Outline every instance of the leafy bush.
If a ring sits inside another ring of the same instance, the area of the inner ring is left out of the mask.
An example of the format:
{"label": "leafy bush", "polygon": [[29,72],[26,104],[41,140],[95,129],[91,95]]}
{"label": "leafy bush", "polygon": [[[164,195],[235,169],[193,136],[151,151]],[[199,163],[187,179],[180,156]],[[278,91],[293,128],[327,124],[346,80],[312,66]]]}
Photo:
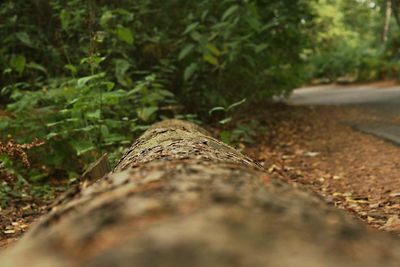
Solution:
{"label": "leafy bush", "polygon": [[31,90],[40,88],[47,85],[46,78],[64,76],[69,72],[73,75],[80,75],[84,67],[76,65],[81,59],[94,54],[99,54],[104,57],[103,67],[113,82],[125,88],[133,87],[133,82],[155,72],[166,82],[166,87],[175,93],[182,103],[208,108],[213,105],[221,105],[234,101],[240,95],[273,95],[289,89],[301,80],[299,69],[301,65],[300,53],[307,44],[309,36],[305,32],[313,17],[309,5],[310,1],[301,0],[269,1],[255,0],[245,1],[227,0],[221,1],[143,0],[131,2],[115,1],[86,1],[71,0],[23,1],[4,1],[0,7],[0,15],[7,18],[0,32],[2,48],[0,62],[4,90],[10,92],[16,87]]}
{"label": "leafy bush", "polygon": [[[33,136],[46,140],[46,145],[41,151],[37,151],[38,155],[44,155],[37,160],[53,168],[80,171],[83,164],[76,164],[81,159],[82,163],[91,161],[100,156],[101,151],[114,149],[130,143],[136,134],[144,129],[156,119],[156,114],[160,114],[159,110],[165,105],[174,103],[173,95],[156,82],[156,75],[151,75],[140,81],[130,90],[119,89],[113,91],[114,83],[107,81],[103,72],[62,82],[57,81],[53,88],[24,93],[16,89],[11,96],[15,102],[8,105],[8,110],[18,115],[9,119],[1,126],[13,135],[18,137],[18,142],[25,142]],[[118,154],[112,155],[113,159],[118,158]]]}

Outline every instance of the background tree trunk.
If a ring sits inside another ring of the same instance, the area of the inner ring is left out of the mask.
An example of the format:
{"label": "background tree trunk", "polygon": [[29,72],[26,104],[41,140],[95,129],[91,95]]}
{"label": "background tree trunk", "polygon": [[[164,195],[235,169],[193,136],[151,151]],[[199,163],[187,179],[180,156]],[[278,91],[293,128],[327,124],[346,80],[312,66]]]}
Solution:
{"label": "background tree trunk", "polygon": [[400,13],[399,15],[400,1],[398,0],[391,0],[391,4],[394,16],[399,27],[400,27]]}
{"label": "background tree trunk", "polygon": [[383,30],[382,35],[382,40],[384,44],[386,44],[388,40],[389,31],[390,29],[390,25],[392,10],[392,4],[391,0],[386,0],[385,3],[385,17]]}
{"label": "background tree trunk", "polygon": [[111,173],[89,186],[83,186],[67,196],[44,218],[38,223],[18,242],[0,257],[1,266],[59,267],[63,266],[149,266],[153,267],[206,266],[295,266],[300,267],[341,266],[398,266],[400,261],[400,245],[398,240],[387,234],[370,230],[336,209],[331,208],[316,196],[267,176],[260,166],[234,149],[208,136],[206,132],[193,124],[177,121],[167,121],[155,125],[136,141]]}

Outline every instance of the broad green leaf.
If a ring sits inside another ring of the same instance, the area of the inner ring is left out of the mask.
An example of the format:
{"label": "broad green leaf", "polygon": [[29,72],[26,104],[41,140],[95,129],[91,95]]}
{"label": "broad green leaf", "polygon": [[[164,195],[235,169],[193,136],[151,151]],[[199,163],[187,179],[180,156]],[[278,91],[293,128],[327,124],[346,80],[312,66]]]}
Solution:
{"label": "broad green leaf", "polygon": [[85,114],[86,118],[93,120],[99,120],[101,117],[101,113],[100,109],[90,112],[88,112]]}
{"label": "broad green leaf", "polygon": [[120,40],[124,41],[129,44],[132,45],[134,41],[134,37],[132,32],[129,28],[125,27],[118,27],[116,31],[117,35]]}
{"label": "broad green leaf", "polygon": [[202,14],[201,17],[201,19],[203,22],[209,13],[209,10],[205,10]]}
{"label": "broad green leaf", "polygon": [[175,95],[171,92],[167,90],[162,89],[158,89],[160,90],[157,90],[158,94],[159,94],[166,98],[173,98]]}
{"label": "broad green leaf", "polygon": [[209,115],[213,115],[211,114],[217,111],[224,111],[225,113],[225,108],[223,107],[215,107],[209,110]]}
{"label": "broad green leaf", "polygon": [[105,82],[103,83],[106,87],[108,92],[109,91],[111,90],[115,87],[115,83],[111,82]]}
{"label": "broad green leaf", "polygon": [[181,60],[185,58],[193,49],[195,47],[194,44],[189,44],[187,45],[183,48],[179,54],[178,59],[179,60]]}
{"label": "broad green leaf", "polygon": [[129,93],[128,91],[127,96],[131,96],[136,94],[144,89],[144,87],[142,86],[137,86],[131,90],[129,90]]}
{"label": "broad green leaf", "polygon": [[67,121],[56,121],[58,122],[47,123],[46,126],[49,127],[53,127],[64,123]]}
{"label": "broad green leaf", "polygon": [[214,55],[218,57],[221,54],[217,47],[211,43],[208,43],[207,45],[207,49]]}
{"label": "broad green leaf", "polygon": [[147,130],[150,126],[148,125],[143,125],[132,124],[130,125],[130,129],[132,132],[141,131],[139,132]]}
{"label": "broad green leaf", "polygon": [[95,149],[95,147],[91,142],[82,140],[74,140],[70,142],[71,145],[76,152],[76,153],[78,156],[86,153],[90,151]]}
{"label": "broad green leaf", "polygon": [[79,119],[75,118],[70,118],[60,121],[48,123],[45,125],[48,127],[52,127],[56,126],[60,124],[75,122],[79,121]]}
{"label": "broad green leaf", "polygon": [[127,141],[127,137],[123,135],[119,134],[110,134],[104,138],[103,141],[106,145],[114,145],[123,141]]}
{"label": "broad green leaf", "polygon": [[112,91],[104,92],[103,95],[104,100],[107,105],[113,105],[118,103],[119,101],[119,99],[123,99],[127,97],[128,96],[128,92],[124,90],[120,89]]}
{"label": "broad green leaf", "polygon": [[115,72],[117,76],[121,76],[125,75],[126,71],[129,69],[130,65],[130,64],[127,60],[123,59],[116,59],[115,62]]}
{"label": "broad green leaf", "polygon": [[203,60],[206,62],[210,63],[210,64],[215,66],[219,66],[219,62],[217,58],[211,54],[209,53],[207,53],[203,55]]}
{"label": "broad green leaf", "polygon": [[219,121],[219,123],[223,125],[229,123],[232,119],[232,117],[229,117],[225,118]]}
{"label": "broad green leaf", "polygon": [[60,114],[65,115],[66,115],[72,111],[69,109],[63,109],[59,111]]}
{"label": "broad green leaf", "polygon": [[[207,45],[213,40],[219,36],[220,36],[221,33],[217,31],[215,31],[211,32],[211,36],[210,34],[209,37],[207,39]],[[226,23],[218,23],[220,24],[224,24],[223,28],[224,28],[226,27]]]}
{"label": "broad green leaf", "polygon": [[80,78],[77,81],[77,86],[80,87],[85,86],[88,82],[96,79],[103,78],[105,75],[104,71],[103,73],[101,73],[93,75]]}
{"label": "broad green leaf", "polygon": [[85,64],[85,63],[97,68],[100,64],[102,62],[106,59],[106,57],[102,57],[97,54],[98,55],[92,55],[88,57],[83,58],[80,60],[80,64]]}
{"label": "broad green leaf", "polygon": [[196,63],[192,63],[187,67],[185,68],[184,75],[183,74],[184,81],[188,81],[192,76],[197,69],[197,65]]}
{"label": "broad green leaf", "polygon": [[46,74],[47,74],[47,72],[46,68],[45,68],[41,65],[34,62],[31,62],[27,64],[26,67],[27,68],[28,68],[40,71]]}
{"label": "broad green leaf", "polygon": [[51,132],[45,136],[45,139],[48,140],[53,139],[51,138],[61,135],[59,133],[55,132]]}
{"label": "broad green leaf", "polygon": [[158,107],[146,107],[142,108],[138,108],[137,110],[137,114],[140,119],[146,122],[150,119],[153,114],[158,111]]}
{"label": "broad green leaf", "polygon": [[268,29],[276,26],[280,24],[279,23],[278,20],[273,20],[273,21],[264,25],[260,30],[260,32],[264,31]]}
{"label": "broad green leaf", "polygon": [[190,33],[191,38],[196,41],[200,43],[202,43],[202,40],[205,39],[199,32],[195,31],[194,31]]}
{"label": "broad green leaf", "polygon": [[[78,97],[75,98],[67,102],[67,106],[72,105],[73,105],[79,101],[81,99]],[[65,108],[64,110],[61,110],[60,113],[63,112],[65,112]]]}
{"label": "broad green leaf", "polygon": [[184,35],[191,32],[195,29],[196,29],[199,24],[198,22],[195,22],[187,26],[183,33]]}
{"label": "broad green leaf", "polygon": [[109,22],[109,20],[110,22],[113,17],[113,15],[112,11],[106,10],[108,11],[105,11],[102,15],[100,19],[100,24],[103,28],[107,28]]}
{"label": "broad green leaf", "polygon": [[258,54],[263,51],[267,48],[268,48],[269,44],[259,44],[261,45],[256,45],[255,48],[255,53]]}
{"label": "broad green leaf", "polygon": [[100,129],[101,135],[103,139],[108,137],[110,134],[109,129],[107,125],[104,124],[100,126]]}
{"label": "broad green leaf", "polygon": [[30,47],[33,47],[33,44],[29,36],[26,32],[17,32],[16,35],[17,38],[24,44]]}
{"label": "broad green leaf", "polygon": [[89,132],[95,129],[97,129],[97,126],[93,125],[90,125],[85,127],[74,129],[74,132]]}
{"label": "broad green leaf", "polygon": [[121,8],[116,8],[118,9],[113,10],[114,13],[125,16],[129,16],[133,14],[129,11],[125,9]]}
{"label": "broad green leaf", "polygon": [[25,68],[26,64],[26,58],[22,55],[13,55],[10,60],[10,66],[16,71],[20,74],[22,74]]}
{"label": "broad green leaf", "polygon": [[256,61],[254,57],[252,56],[246,55],[244,55],[242,56],[251,67],[255,68],[257,67],[256,65]]}
{"label": "broad green leaf", "polygon": [[127,60],[123,59],[116,59],[115,62],[115,74],[119,83],[124,86],[129,86],[132,81],[127,77],[126,78],[126,73],[130,67],[131,66],[129,62]]}
{"label": "broad green leaf", "polygon": [[223,21],[225,20],[230,16],[237,10],[239,9],[239,6],[238,5],[234,5],[232,6],[225,11],[221,19]]}
{"label": "broad green leaf", "polygon": [[228,111],[244,103],[245,101],[246,103],[246,98],[245,98],[241,100],[232,104],[229,106],[228,106],[226,110]]}
{"label": "broad green leaf", "polygon": [[246,20],[250,27],[254,30],[258,32],[262,29],[261,27],[262,25],[258,18],[256,17],[252,17],[248,16],[247,18],[246,16]]}
{"label": "broad green leaf", "polygon": [[72,75],[76,75],[77,73],[77,68],[71,64],[68,64],[64,66],[65,68],[69,70],[72,74]]}
{"label": "broad green leaf", "polygon": [[71,19],[71,14],[67,11],[64,9],[60,12],[60,18],[62,29],[65,30],[67,29],[70,23]]}
{"label": "broad green leaf", "polygon": [[[6,68],[3,70],[3,74],[8,74],[12,72],[12,69],[10,68]],[[3,89],[4,91],[4,88]]]}

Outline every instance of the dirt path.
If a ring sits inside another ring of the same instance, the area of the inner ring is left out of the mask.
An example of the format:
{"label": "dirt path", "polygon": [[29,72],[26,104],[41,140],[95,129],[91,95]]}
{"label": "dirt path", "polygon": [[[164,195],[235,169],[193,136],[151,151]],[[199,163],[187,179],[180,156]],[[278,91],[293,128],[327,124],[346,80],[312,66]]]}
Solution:
{"label": "dirt path", "polygon": [[277,175],[291,183],[304,185],[317,193],[327,201],[340,208],[347,210],[374,227],[400,233],[400,176],[400,148],[378,138],[355,130],[351,126],[341,123],[345,121],[352,121],[356,120],[373,121],[380,118],[357,107],[298,107],[278,105],[266,110],[260,117],[264,117],[264,124],[268,126],[271,131],[259,137],[258,142],[255,146],[247,149],[247,153],[261,161],[272,175]]}

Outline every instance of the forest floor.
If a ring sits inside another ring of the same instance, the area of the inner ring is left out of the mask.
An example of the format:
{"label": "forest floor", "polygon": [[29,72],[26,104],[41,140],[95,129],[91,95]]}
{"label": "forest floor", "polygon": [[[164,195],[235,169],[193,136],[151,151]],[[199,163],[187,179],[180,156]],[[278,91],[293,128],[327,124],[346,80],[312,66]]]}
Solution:
{"label": "forest floor", "polygon": [[[356,106],[292,106],[284,104],[269,104],[263,103],[257,106],[261,109],[256,112],[252,110],[244,114],[247,120],[253,119],[259,121],[261,126],[266,127],[266,131],[258,134],[253,144],[245,147],[243,152],[262,163],[271,176],[276,176],[292,184],[304,186],[319,195],[324,200],[341,209],[346,210],[372,227],[389,231],[400,233],[400,168],[400,158],[399,147],[374,136],[356,130],[350,122],[356,121],[371,122],[379,120],[381,115]],[[48,203],[33,203],[26,201],[14,205],[8,209],[0,211],[0,249],[17,240],[28,229],[30,224],[46,212]],[[400,124],[400,115],[387,118],[391,123]]]}
{"label": "forest floor", "polygon": [[8,207],[4,209],[0,209],[0,250],[20,238],[24,232],[28,229],[30,225],[47,212],[48,208],[52,201],[45,202],[39,201],[35,201],[32,199],[20,200],[22,199],[18,199],[14,201],[11,201]]}
{"label": "forest floor", "polygon": [[[400,233],[400,159],[399,147],[374,136],[355,130],[353,126],[346,122],[359,120],[373,122],[380,119],[375,115],[357,107],[331,106],[296,106],[277,105],[271,106],[259,115],[261,120],[270,130],[258,137],[255,144],[246,148],[244,152],[262,163],[271,175],[275,175],[293,184],[301,184],[320,195],[325,201],[351,213],[372,227],[396,233]],[[400,123],[400,117],[390,119],[394,123]]]}

